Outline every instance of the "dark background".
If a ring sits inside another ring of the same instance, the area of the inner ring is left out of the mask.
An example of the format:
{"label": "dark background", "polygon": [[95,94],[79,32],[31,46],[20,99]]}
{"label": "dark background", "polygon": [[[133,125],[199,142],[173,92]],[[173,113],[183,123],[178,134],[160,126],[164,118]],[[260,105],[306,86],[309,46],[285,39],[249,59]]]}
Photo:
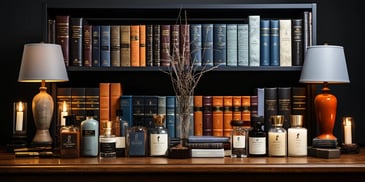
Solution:
{"label": "dark background", "polygon": [[[317,3],[317,44],[322,44],[327,43],[331,45],[337,45],[344,46],[350,79],[351,83],[343,85],[330,85],[331,90],[337,97],[338,101],[338,105],[335,129],[334,131],[336,136],[340,137],[340,125],[342,116],[350,116],[354,117],[356,124],[356,142],[364,146],[365,142],[365,117],[362,105],[365,101],[365,97],[361,97],[362,91],[360,90],[361,78],[365,76],[365,72],[362,69],[363,63],[363,54],[364,30],[361,25],[363,21],[364,11],[360,4],[361,0],[350,0],[346,1],[336,0],[296,1],[292,0],[283,1],[275,0],[258,1],[250,0],[191,0],[187,1],[167,0],[155,0],[154,3],[176,2],[177,3]],[[19,83],[17,82],[24,43],[40,42],[43,38],[42,11],[42,0],[3,0],[0,2],[1,32],[0,40],[1,44],[1,56],[0,67],[2,70],[3,83],[1,84],[3,89],[0,95],[0,145],[4,145],[9,142],[11,134],[11,128],[13,109],[12,102],[21,100],[28,102],[28,118],[30,127],[32,127],[32,115],[30,110],[32,98],[38,91],[40,84],[34,83]],[[79,0],[51,0],[48,2],[71,3],[101,3],[114,2],[111,0],[104,1],[90,0],[85,1]],[[135,0],[130,2],[144,3],[149,1]]]}

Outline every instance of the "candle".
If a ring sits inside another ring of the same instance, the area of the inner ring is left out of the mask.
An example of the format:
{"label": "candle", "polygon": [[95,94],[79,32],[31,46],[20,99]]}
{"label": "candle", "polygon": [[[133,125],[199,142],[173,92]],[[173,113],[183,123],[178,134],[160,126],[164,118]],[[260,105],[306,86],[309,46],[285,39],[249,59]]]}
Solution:
{"label": "candle", "polygon": [[67,107],[67,105],[65,101],[63,103],[63,108],[62,106],[63,109],[61,113],[61,124],[60,122],[61,126],[65,126],[66,122],[66,120],[65,116],[68,116]]}
{"label": "candle", "polygon": [[344,122],[343,120],[344,130],[344,143],[347,144],[352,144],[352,126],[351,119],[349,118],[345,118]]}
{"label": "candle", "polygon": [[23,109],[23,104],[24,103],[20,102],[18,104],[16,116],[16,131],[22,131],[23,129],[23,114],[24,116]]}

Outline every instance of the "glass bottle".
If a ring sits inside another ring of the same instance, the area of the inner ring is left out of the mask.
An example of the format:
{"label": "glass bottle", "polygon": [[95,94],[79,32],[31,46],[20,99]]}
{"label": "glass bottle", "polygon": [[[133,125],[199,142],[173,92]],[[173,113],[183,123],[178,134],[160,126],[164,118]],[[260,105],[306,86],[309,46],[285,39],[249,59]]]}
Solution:
{"label": "glass bottle", "polygon": [[74,127],[75,119],[76,121],[75,115],[68,115],[70,116],[65,116],[66,120],[65,126],[61,127],[60,132],[60,157],[63,158],[78,158],[80,155],[80,135],[79,128],[75,126]]}
{"label": "glass bottle", "polygon": [[231,153],[231,157],[236,158],[240,158],[247,157],[248,151],[248,129],[244,127],[244,121],[242,120],[232,120],[230,124],[231,124],[232,128],[231,141],[231,148],[232,152]]}
{"label": "glass bottle", "polygon": [[104,121],[102,123],[104,130],[104,134],[99,136],[101,137],[99,139],[100,145],[99,158],[115,158],[116,156],[116,136],[111,134],[112,126],[112,121]]}
{"label": "glass bottle", "polygon": [[155,114],[157,115],[153,115],[154,123],[154,127],[150,132],[149,138],[150,140],[149,145],[150,143],[150,156],[167,156],[168,146],[168,131],[164,126],[164,124],[166,116],[165,114]]}
{"label": "glass bottle", "polygon": [[127,133],[127,156],[133,157],[134,156],[147,156],[147,129],[142,124],[143,121],[137,119],[132,122],[134,122],[134,126],[128,128]]}
{"label": "glass bottle", "polygon": [[273,115],[272,117],[271,115],[272,126],[268,132],[268,155],[271,156],[279,156],[277,157],[287,156],[287,132],[283,127],[284,119],[284,115]]}
{"label": "glass bottle", "polygon": [[93,157],[97,157],[98,156],[99,140],[99,122],[95,119],[94,118],[94,112],[92,111],[88,111],[85,120],[81,122],[81,156]]}
{"label": "glass bottle", "polygon": [[123,115],[123,111],[124,110],[120,109],[116,111],[116,122],[118,123],[120,132],[115,132],[120,134],[117,136],[116,137],[116,156],[119,157],[125,157],[126,155],[126,138],[128,126],[128,122],[122,119]]}
{"label": "glass bottle", "polygon": [[302,127],[303,123],[303,115],[290,115],[290,120],[291,126],[288,130],[288,156],[307,156],[307,129]]}
{"label": "glass bottle", "polygon": [[264,117],[261,117],[255,116],[253,117],[252,118],[252,122],[253,128],[249,133],[249,153],[248,151],[249,156],[265,156],[266,154],[266,133],[263,129],[264,125]]}

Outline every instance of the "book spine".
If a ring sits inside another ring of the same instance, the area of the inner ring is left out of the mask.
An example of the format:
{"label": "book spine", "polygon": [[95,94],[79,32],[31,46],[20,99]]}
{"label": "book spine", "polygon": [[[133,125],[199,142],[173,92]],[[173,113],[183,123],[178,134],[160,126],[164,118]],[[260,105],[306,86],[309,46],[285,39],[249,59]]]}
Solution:
{"label": "book spine", "polygon": [[142,24],[143,25],[139,25],[140,30],[139,31],[140,36],[139,34],[139,36],[140,40],[139,45],[140,63],[141,68],[146,66],[146,25]]}
{"label": "book spine", "polygon": [[47,38],[47,42],[50,43],[56,43],[56,20],[54,19],[48,19],[47,24],[47,33],[48,31]]}
{"label": "book spine", "polygon": [[[160,114],[162,114],[166,116],[166,101],[167,103],[166,98],[166,96],[158,96],[158,109],[157,113]],[[166,125],[166,121],[164,124]]]}
{"label": "book spine", "polygon": [[272,126],[271,116],[276,115],[278,114],[277,97],[277,88],[275,87],[266,87],[268,88],[264,88],[264,95],[265,101],[264,99],[265,104],[264,109],[264,116],[265,120],[264,123],[264,127],[265,131],[269,131]]}
{"label": "book spine", "polygon": [[208,96],[204,95],[203,98],[203,136],[212,136],[213,134],[213,126],[212,109],[212,104],[213,100],[212,96]]}
{"label": "book spine", "polygon": [[251,96],[246,95],[241,97],[242,112],[241,116],[244,123],[243,126],[247,128],[250,128],[252,126],[251,123]]}
{"label": "book spine", "polygon": [[220,149],[224,148],[224,144],[221,142],[203,142],[199,143],[187,143],[187,146],[191,149]]}
{"label": "book spine", "polygon": [[145,106],[144,100],[144,96],[142,95],[134,95],[132,100],[132,104],[133,122],[132,120],[133,126],[146,126],[146,123],[144,121],[144,116],[145,110],[144,104]]}
{"label": "book spine", "polygon": [[219,66],[218,65],[222,66],[226,66],[227,58],[227,40],[226,42],[227,36],[226,38],[227,32],[227,25],[225,24],[214,24],[213,27],[213,43],[214,41],[213,47],[214,45],[213,54],[213,65]]}
{"label": "book spine", "polygon": [[195,95],[194,98],[194,135],[197,136],[202,136],[203,134],[203,96],[201,95]]}
{"label": "book spine", "polygon": [[110,67],[111,63],[110,50],[110,44],[111,38],[110,40],[111,34],[110,25],[104,25],[100,27],[100,62],[101,60],[100,65],[102,67]]}
{"label": "book spine", "polygon": [[170,25],[170,47],[171,45],[170,49],[171,55],[170,54],[171,59],[176,60],[181,60],[180,56],[180,25],[176,24],[172,24],[174,25]]}
{"label": "book spine", "polygon": [[188,139],[188,143],[223,143],[230,142],[230,137],[228,136],[213,136],[209,135],[211,136],[205,135],[207,136],[189,136]]}
{"label": "book spine", "polygon": [[308,119],[307,115],[307,105],[306,88],[304,87],[292,87],[291,96],[292,105],[291,107],[293,116],[294,115],[303,115],[304,126],[305,125],[309,123],[305,121]]}
{"label": "book spine", "polygon": [[231,136],[232,128],[231,124],[230,124],[233,118],[233,103],[232,96],[223,96],[223,130],[223,136]]}
{"label": "book spine", "polygon": [[[257,117],[258,115],[258,96],[256,95],[251,95],[250,102],[250,106],[251,118],[253,117]],[[251,124],[253,124],[252,122]]]}
{"label": "book spine", "polygon": [[99,83],[99,121],[99,128],[100,132],[99,133],[103,134],[104,132],[104,130],[102,124],[103,122],[110,121],[110,83]]}
{"label": "book spine", "polygon": [[128,126],[131,127],[133,126],[133,117],[132,102],[133,96],[131,95],[122,95],[120,98],[120,107],[123,111],[123,114],[122,119],[128,122]]}
{"label": "book spine", "polygon": [[162,24],[160,27],[161,32],[160,39],[161,48],[160,53],[160,66],[169,66],[170,64],[170,56],[171,56],[170,52],[171,34],[170,25],[166,24]]}
{"label": "book spine", "polygon": [[280,46],[279,37],[279,31],[280,29],[279,24],[279,20],[277,19],[271,19],[270,22],[270,50],[271,48],[270,57],[270,66],[280,66],[280,49],[279,44]]}
{"label": "book spine", "polygon": [[265,101],[265,92],[264,88],[258,88],[256,89],[257,95],[258,99],[257,97],[258,102],[257,106],[258,110],[257,108],[257,114],[258,116],[262,116],[264,117]]}
{"label": "book spine", "polygon": [[120,27],[119,25],[113,25],[110,27],[111,31],[111,35],[110,40],[111,38],[110,46],[111,66],[114,67],[118,67],[122,66],[120,64],[121,60],[120,62]]}
{"label": "book spine", "polygon": [[168,130],[168,133],[170,138],[174,138],[176,137],[175,126],[175,103],[176,99],[175,96],[166,96],[166,126]]}
{"label": "book spine", "polygon": [[147,25],[146,26],[146,66],[150,67],[153,66],[153,25],[151,24]]}
{"label": "book spine", "polygon": [[82,65],[85,67],[92,67],[92,25],[84,25],[83,30],[83,58]]}
{"label": "book spine", "polygon": [[270,44],[270,20],[266,19],[261,19],[260,22],[260,66],[270,66]]}
{"label": "book spine", "polygon": [[304,51],[303,44],[303,19],[293,19],[292,22],[292,55],[293,57],[292,62],[292,66],[302,66],[303,64],[304,58],[303,49]]}
{"label": "book spine", "polygon": [[76,121],[75,126],[80,127],[80,123],[86,118],[85,107],[85,88],[81,87],[78,88],[74,87],[71,90],[71,114],[75,115],[76,119]]}
{"label": "book spine", "polygon": [[134,67],[139,67],[140,65],[140,52],[139,54],[140,46],[140,40],[139,25],[130,25],[130,49],[131,53],[130,56],[131,66]]}
{"label": "book spine", "polygon": [[303,14],[303,42],[304,54],[309,46],[309,11],[304,11]]}
{"label": "book spine", "polygon": [[121,41],[120,52],[121,56],[120,57],[121,61],[120,65],[123,67],[129,67],[131,66],[130,57],[130,37],[130,25],[120,25],[120,35]]}
{"label": "book spine", "polygon": [[238,55],[237,49],[238,49],[237,31],[237,24],[227,24],[227,66],[238,66],[238,59],[237,55]]}
{"label": "book spine", "polygon": [[190,57],[191,52],[190,51],[190,25],[188,24],[183,24],[181,25],[180,26],[180,55],[181,53],[183,60],[184,58],[185,64],[186,66],[190,66],[191,62]]}
{"label": "book spine", "polygon": [[279,20],[280,26],[279,33],[280,33],[279,37],[280,41],[279,40],[280,44],[280,66],[292,66],[292,45],[292,35],[291,31],[292,31],[291,23],[291,19],[281,19]]}
{"label": "book spine", "polygon": [[249,15],[249,66],[260,66],[260,16],[258,15]]}
{"label": "book spine", "polygon": [[212,109],[213,129],[213,136],[223,136],[223,100],[223,96],[213,96],[212,99]]}
{"label": "book spine", "polygon": [[71,65],[74,66],[82,66],[82,51],[83,31],[83,18],[75,17],[71,17],[70,20],[70,55]]}
{"label": "book spine", "polygon": [[117,122],[116,118],[117,116],[116,112],[120,109],[120,103],[119,103],[121,95],[122,95],[122,86],[120,82],[116,82],[114,83],[110,83],[110,112],[110,121],[115,122]]}
{"label": "book spine", "polygon": [[56,43],[60,45],[61,46],[65,64],[67,66],[69,66],[69,47],[70,49],[69,42],[70,37],[69,39],[70,26],[69,28],[70,22],[70,16],[66,15],[64,16],[56,16],[55,19],[56,37]]}
{"label": "book spine", "polygon": [[190,27],[190,39],[191,47],[190,45],[191,59],[191,63],[195,66],[201,66],[202,64],[202,25],[200,24],[191,24]]}
{"label": "book spine", "polygon": [[213,66],[213,24],[211,23],[207,23],[209,24],[202,24],[202,35],[201,33],[202,41],[202,66]]}
{"label": "book spine", "polygon": [[249,66],[249,61],[248,54],[249,56],[248,42],[249,38],[248,37],[248,24],[238,24],[237,27],[237,39],[238,53],[237,51],[238,57],[238,66]]}
{"label": "book spine", "polygon": [[100,67],[100,34],[100,26],[98,25],[93,25],[92,30],[93,28],[92,39],[92,66],[95,67]]}
{"label": "book spine", "polygon": [[86,112],[88,111],[92,111],[93,113],[94,119],[98,121],[100,120],[99,111],[100,104],[99,103],[99,94],[100,92],[99,87],[86,87],[85,90],[85,108]]}
{"label": "book spine", "polygon": [[161,49],[161,25],[157,24],[153,25],[153,66],[160,66],[161,64],[161,53],[160,55]]}
{"label": "book spine", "polygon": [[241,100],[241,96],[233,96],[232,99],[232,103],[233,107],[232,114],[233,120],[241,120],[242,118],[242,111]]}
{"label": "book spine", "polygon": [[277,99],[278,105],[278,114],[284,116],[284,119],[283,128],[286,129],[290,128],[290,117],[292,109],[291,106],[291,87],[278,87],[277,89],[278,95],[277,93],[278,101]]}

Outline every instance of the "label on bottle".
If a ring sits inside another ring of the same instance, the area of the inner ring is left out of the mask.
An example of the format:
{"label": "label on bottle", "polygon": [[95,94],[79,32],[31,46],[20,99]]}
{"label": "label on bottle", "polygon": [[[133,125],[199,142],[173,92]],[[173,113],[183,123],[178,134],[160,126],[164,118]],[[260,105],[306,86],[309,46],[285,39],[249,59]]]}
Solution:
{"label": "label on bottle", "polygon": [[168,135],[166,134],[151,134],[150,137],[150,155],[153,156],[161,156],[166,155],[166,154],[168,147]]}
{"label": "label on bottle", "polygon": [[100,152],[103,153],[115,153],[116,151],[116,141],[115,137],[101,137],[100,140]]}
{"label": "label on bottle", "polygon": [[249,154],[258,155],[262,155],[266,154],[266,137],[249,137]]}
{"label": "label on bottle", "polygon": [[61,145],[61,149],[65,149],[69,150],[72,149],[77,150],[77,139],[78,141],[77,133],[70,133],[64,134],[66,133],[62,134],[61,135],[61,141],[62,139]]}
{"label": "label on bottle", "polygon": [[116,148],[125,148],[125,137],[116,137]]}
{"label": "label on bottle", "polygon": [[146,141],[145,137],[145,133],[141,131],[141,132],[136,131],[138,132],[131,131],[129,135],[130,135],[129,140],[129,155],[132,156],[145,156],[146,154],[146,150],[145,145]]}
{"label": "label on bottle", "polygon": [[283,133],[269,132],[268,149],[269,156],[286,156],[286,150],[287,152],[286,143],[286,133]]}
{"label": "label on bottle", "polygon": [[88,136],[95,136],[95,130],[82,130],[82,136],[85,136],[83,137]]}
{"label": "label on bottle", "polygon": [[234,136],[233,137],[233,141],[232,139],[233,144],[233,148],[244,148],[246,147],[245,142],[245,136],[240,135],[236,135]]}

